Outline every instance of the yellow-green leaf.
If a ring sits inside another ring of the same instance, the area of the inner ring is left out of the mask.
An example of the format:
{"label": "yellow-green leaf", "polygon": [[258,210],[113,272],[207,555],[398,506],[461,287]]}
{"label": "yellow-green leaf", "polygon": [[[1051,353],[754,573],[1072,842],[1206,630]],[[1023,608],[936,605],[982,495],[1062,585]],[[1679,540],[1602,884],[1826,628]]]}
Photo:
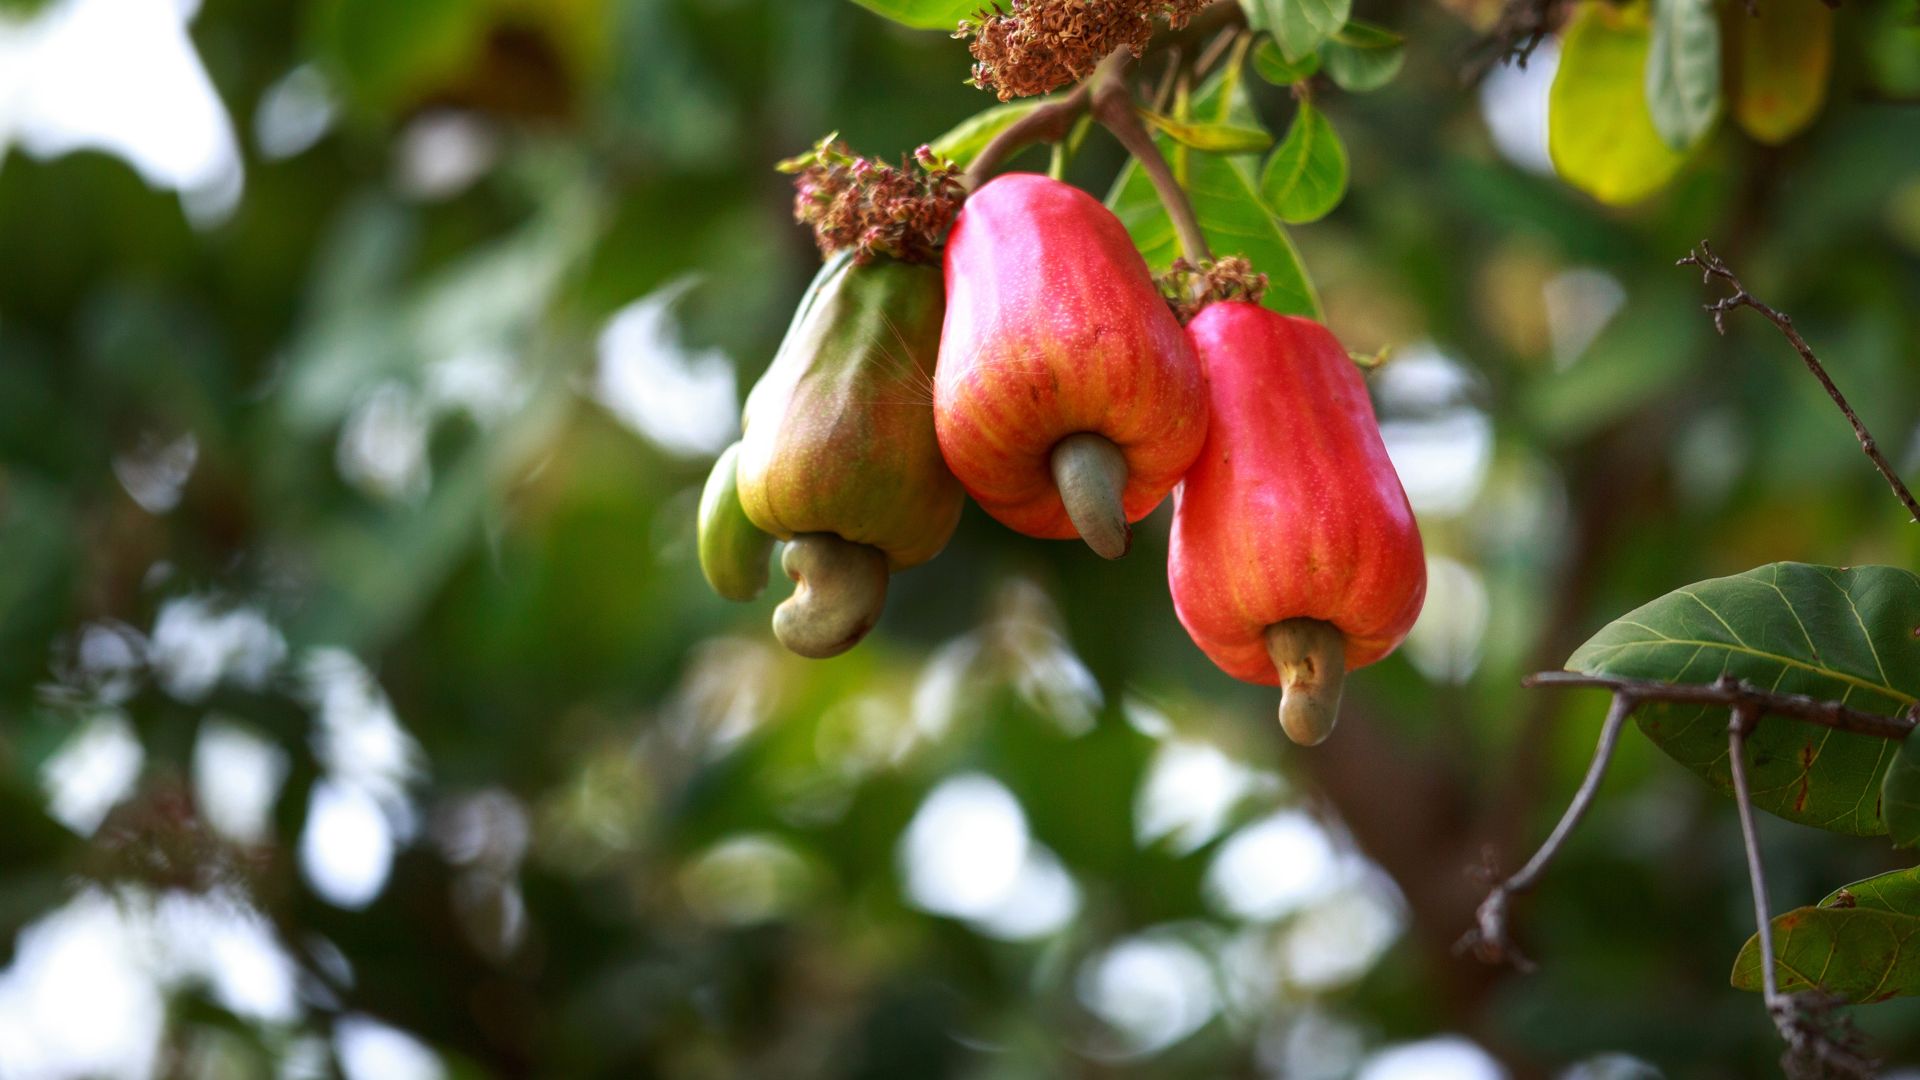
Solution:
{"label": "yellow-green leaf", "polygon": [[1240,154],[1261,152],[1273,145],[1273,136],[1262,128],[1229,123],[1198,123],[1181,121],[1142,109],[1142,116],[1157,130],[1183,145],[1203,152]]}
{"label": "yellow-green leaf", "polygon": [[1549,151],[1557,171],[1569,183],[1607,204],[1624,205],[1641,200],[1665,185],[1681,166],[1685,157],[1668,146],[1655,127],[1643,92],[1651,32],[1645,6],[1615,7],[1604,0],[1582,0],[1563,35],[1560,62],[1549,97]]}
{"label": "yellow-green leaf", "polygon": [[1728,80],[1733,116],[1743,130],[1760,142],[1780,144],[1801,131],[1819,114],[1825,98],[1833,51],[1833,12],[1819,0],[1768,0],[1753,14],[1732,12],[1728,26]]}

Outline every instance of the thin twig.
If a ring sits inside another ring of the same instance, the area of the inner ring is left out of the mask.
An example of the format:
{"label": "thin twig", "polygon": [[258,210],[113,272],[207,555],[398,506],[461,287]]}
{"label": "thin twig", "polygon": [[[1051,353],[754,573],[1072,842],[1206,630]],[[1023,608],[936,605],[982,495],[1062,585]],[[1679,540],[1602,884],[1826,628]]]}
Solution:
{"label": "thin twig", "polygon": [[1770,1014],[1776,1014],[1780,1005],[1771,934],[1771,924],[1762,856],[1759,850],[1745,756],[1745,741],[1760,719],[1759,709],[1754,704],[1742,702],[1733,706],[1728,727],[1729,760],[1753,898],[1762,971],[1763,999]]}
{"label": "thin twig", "polygon": [[1869,713],[1832,702],[1801,695],[1765,690],[1726,675],[1710,684],[1684,684],[1552,670],[1528,676],[1521,683],[1528,688],[1601,688],[1631,695],[1636,701],[1681,704],[1714,705],[1731,708],[1750,705],[1762,715],[1777,715],[1842,731],[1899,741],[1911,734],[1920,720],[1920,706],[1912,706],[1895,716]]}
{"label": "thin twig", "polygon": [[1173,225],[1184,256],[1195,265],[1211,261],[1212,257],[1205,237],[1186,192],[1176,179],[1153,137],[1140,122],[1132,93],[1116,71],[1104,78],[1097,71],[1093,79],[1093,114],[1096,120],[1108,129],[1139,163],[1151,181]]}
{"label": "thin twig", "polygon": [[1508,932],[1508,911],[1512,897],[1532,890],[1591,805],[1604,778],[1624,724],[1638,702],[1629,692],[1615,694],[1584,780],[1551,835],[1523,868],[1495,886],[1476,911],[1476,928],[1468,932],[1456,946],[1457,953],[1471,949],[1483,962],[1508,963],[1525,972],[1535,967],[1514,945]]}
{"label": "thin twig", "polygon": [[1535,50],[1551,30],[1555,14],[1556,0],[1507,0],[1489,33],[1469,48],[1463,81],[1469,86],[1476,85],[1496,66],[1502,63],[1511,63],[1523,70]]}
{"label": "thin twig", "polygon": [[1756,299],[1704,239],[1697,249],[1677,261],[1676,265],[1692,266],[1702,270],[1704,284],[1718,278],[1734,291],[1730,295],[1703,307],[1712,314],[1716,330],[1725,335],[1725,314],[1741,306],[1751,308],[1773,323],[1786,338],[1850,423],[1863,450],[1915,522],[1920,522],[1920,504],[1880,451],[1873,437],[1793,324],[1791,317]]}

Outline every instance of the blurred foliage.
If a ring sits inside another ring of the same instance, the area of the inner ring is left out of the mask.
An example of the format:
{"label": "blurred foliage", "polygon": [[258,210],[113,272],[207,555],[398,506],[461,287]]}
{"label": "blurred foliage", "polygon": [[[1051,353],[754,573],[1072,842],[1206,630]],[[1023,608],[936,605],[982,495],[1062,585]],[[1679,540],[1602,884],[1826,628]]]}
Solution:
{"label": "blurred foliage", "polygon": [[[1458,65],[1477,31],[1439,5],[1362,2],[1354,14],[1407,38],[1399,78],[1364,96],[1313,83],[1347,151],[1348,193],[1324,219],[1285,232],[1259,202],[1259,161],[1194,153],[1187,165],[1247,194],[1209,224],[1258,236],[1297,310],[1318,310],[1354,351],[1394,350],[1372,384],[1434,560],[1428,615],[1400,654],[1356,677],[1340,732],[1313,752],[1284,745],[1267,694],[1223,677],[1184,638],[1166,597],[1164,508],[1121,563],[1009,534],[972,508],[939,560],[899,576],[877,634],[846,658],[814,665],[776,653],[765,623],[782,590],[740,607],[711,597],[691,543],[701,477],[733,433],[697,427],[704,387],[751,384],[818,261],[772,165],[835,128],[864,153],[897,156],[993,103],[965,85],[965,47],[850,4],[761,0],[330,0],[295,6],[204,0],[188,31],[238,135],[245,189],[229,215],[201,220],[115,155],[10,147],[0,174],[0,468],[0,908],[8,1004],[52,917],[109,888],[132,919],[152,896],[243,897],[302,973],[293,1011],[250,1008],[204,977],[170,977],[159,1064],[179,1074],[264,1075],[268,1059],[338,1051],[365,1016],[412,1034],[458,1075],[1346,1076],[1379,1047],[1459,1032],[1521,1076],[1623,1051],[1679,1077],[1760,1075],[1779,1054],[1765,1015],[1727,976],[1752,926],[1736,823],[1725,801],[1641,738],[1628,738],[1590,822],[1519,916],[1523,944],[1545,967],[1525,980],[1454,957],[1485,850],[1510,867],[1546,830],[1585,765],[1604,701],[1517,690],[1616,616],[1684,584],[1776,561],[1914,566],[1920,547],[1826,400],[1768,325],[1736,316],[1716,338],[1677,256],[1710,235],[1758,293],[1796,318],[1900,468],[1920,471],[1920,114],[1895,100],[1920,92],[1912,3],[1873,0],[1836,11],[1827,104],[1797,136],[1733,110],[1768,146],[1719,124],[1664,188],[1628,212],[1599,206],[1558,144],[1566,180],[1544,173],[1545,132],[1526,126],[1534,168],[1502,156],[1484,113],[1546,100],[1547,57],[1465,92]],[[1765,818],[1760,826],[1778,909],[1902,865],[1889,846]],[[310,146],[267,153],[268,107],[298,70],[319,74],[333,107]],[[316,819],[360,806],[347,857],[393,856],[359,893],[316,871]],[[1066,176],[1117,200],[1139,239],[1160,227],[1096,132]],[[1561,46],[1562,72],[1647,50],[1645,19],[1595,7],[1572,33],[1637,39]],[[1289,89],[1249,79],[1194,118],[1289,129]],[[950,805],[990,808],[1000,837],[914,869]],[[1920,1061],[1920,1011],[1909,1001],[1854,1014],[1892,1061]],[[218,817],[208,793],[268,778],[260,834]],[[82,761],[127,774],[95,818],[70,797]],[[1344,17],[1297,25],[1295,39],[1342,45]],[[80,1023],[129,1031],[107,995]],[[875,2],[945,25],[953,5]],[[1329,75],[1365,82],[1365,62],[1325,55]],[[1031,872],[1032,897],[980,892]],[[214,756],[239,731],[251,757]]]}

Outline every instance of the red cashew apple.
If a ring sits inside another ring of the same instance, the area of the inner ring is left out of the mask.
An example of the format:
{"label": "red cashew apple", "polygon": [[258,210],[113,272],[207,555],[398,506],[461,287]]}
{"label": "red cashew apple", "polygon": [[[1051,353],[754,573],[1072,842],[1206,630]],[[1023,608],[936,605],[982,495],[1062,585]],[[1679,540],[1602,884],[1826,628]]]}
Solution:
{"label": "red cashew apple", "polygon": [[1198,454],[1208,429],[1205,380],[1193,349],[1157,289],[1123,225],[1100,203],[1075,187],[1038,175],[1008,174],[987,183],[966,201],[949,239],[945,257],[947,308],[935,380],[935,421],[939,443],[951,470],[985,511],[1018,532],[1042,538],[1081,538],[1108,559],[1124,554],[1130,543],[1130,525],[1158,506]]}
{"label": "red cashew apple", "polygon": [[1280,718],[1288,737],[1307,746],[1325,740],[1335,724],[1345,672],[1383,659],[1404,639],[1423,605],[1426,579],[1422,542],[1407,498],[1385,450],[1362,378],[1340,343],[1321,324],[1242,302],[1224,302],[1205,308],[1186,328],[1209,375],[1212,418],[1205,448],[1176,493],[1168,575],[1176,612],[1194,641],[1223,671],[1247,682],[1283,687]]}

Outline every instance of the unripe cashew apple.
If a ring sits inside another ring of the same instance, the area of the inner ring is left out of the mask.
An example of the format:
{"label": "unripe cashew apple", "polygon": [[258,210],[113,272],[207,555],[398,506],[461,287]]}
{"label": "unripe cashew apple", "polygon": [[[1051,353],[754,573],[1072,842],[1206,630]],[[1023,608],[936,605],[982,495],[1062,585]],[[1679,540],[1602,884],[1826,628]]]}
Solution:
{"label": "unripe cashew apple", "polygon": [[802,302],[772,364],[748,396],[736,469],[739,503],[754,526],[790,543],[782,565],[800,587],[774,614],[775,635],[794,652],[815,657],[837,655],[859,641],[880,616],[889,573],[928,561],[944,547],[958,521],[964,494],[939,454],[928,391],[944,311],[940,268],[879,257],[862,266],[843,251],[825,264]]}

